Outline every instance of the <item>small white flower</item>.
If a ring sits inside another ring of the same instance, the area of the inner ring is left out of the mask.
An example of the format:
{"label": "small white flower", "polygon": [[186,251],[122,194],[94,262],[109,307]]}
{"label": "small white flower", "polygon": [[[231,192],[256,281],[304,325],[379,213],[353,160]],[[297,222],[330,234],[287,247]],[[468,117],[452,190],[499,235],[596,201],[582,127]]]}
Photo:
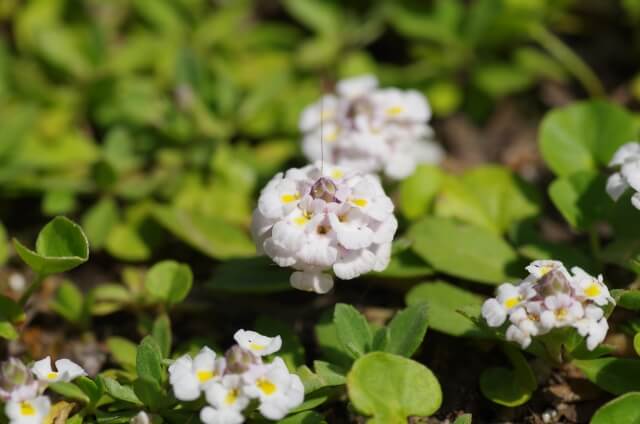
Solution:
{"label": "small white flower", "polygon": [[252,233],[259,252],[264,252],[278,265],[284,267],[290,266],[299,271],[291,276],[291,286],[303,290],[326,294],[333,286],[332,276],[326,271],[332,270],[341,279],[351,279],[373,270],[383,271],[390,259],[392,241],[399,224],[393,214],[394,205],[384,191],[378,179],[372,176],[362,176],[345,168],[317,163],[303,168],[292,168],[284,174],[279,174],[263,189],[253,216]]}
{"label": "small white flower", "polygon": [[0,401],[14,401],[18,402],[35,398],[38,395],[41,385],[33,376],[31,371],[19,360],[15,358],[8,358],[10,359],[0,364]]}
{"label": "small white flower", "polygon": [[47,357],[34,363],[31,370],[39,381],[50,383],[61,382],[69,382],[79,377],[87,375],[86,371],[77,364],[67,359],[60,359],[55,362],[56,370],[53,370],[50,356]]}
{"label": "small white flower", "polygon": [[234,335],[234,339],[240,347],[258,356],[265,356],[278,351],[282,345],[282,340],[280,336],[272,337],[268,337],[260,334],[254,331],[239,329]]}
{"label": "small white flower", "polygon": [[281,358],[277,357],[273,362],[266,367],[266,371],[261,375],[248,381],[245,387],[245,392],[249,397],[259,399],[260,403],[259,410],[264,417],[273,420],[280,420],[291,410],[302,404],[304,397],[304,387],[300,379],[297,375],[289,373],[288,369]]}
{"label": "small white flower", "polygon": [[636,142],[631,142],[622,146],[616,151],[609,165],[611,167],[618,167],[619,171],[611,175],[607,181],[606,190],[610,197],[615,201],[619,199],[627,189],[631,188],[636,191],[632,197],[631,201],[636,208],[640,209],[640,143]]}
{"label": "small white flower", "polygon": [[609,292],[608,287],[604,284],[602,274],[595,278],[587,273],[579,267],[573,267],[571,270],[574,275],[574,279],[577,295],[593,302],[598,305],[603,306],[609,303],[615,303]]}
{"label": "small white flower", "polygon": [[513,324],[507,328],[506,332],[505,337],[507,341],[512,341],[518,343],[524,350],[531,344],[532,340],[531,334],[525,331],[517,325]]}
{"label": "small white flower", "polygon": [[140,411],[139,413],[130,420],[130,424],[152,424],[152,420],[149,416],[145,411]]}
{"label": "small white flower", "polygon": [[208,386],[205,392],[205,396],[208,402],[213,407],[206,407],[201,412],[201,419],[206,424],[238,424],[244,422],[244,418],[242,411],[248,406],[250,399],[244,394],[243,387],[242,376],[235,374],[225,375],[220,382],[213,383]]}
{"label": "small white flower", "polygon": [[599,307],[594,305],[590,305],[585,308],[584,317],[576,321],[573,325],[581,336],[587,337],[587,347],[590,351],[595,349],[598,345],[604,341],[609,327],[606,318],[604,318],[603,310]]}
{"label": "small white flower", "polygon": [[536,279],[540,279],[541,278],[553,270],[558,270],[568,275],[568,274],[562,262],[554,260],[537,260],[530,263],[525,269]]}
{"label": "small white flower", "polygon": [[189,355],[184,355],[171,364],[169,368],[169,381],[172,386],[175,397],[179,400],[184,401],[192,401],[198,399],[208,384],[220,380],[225,368],[225,362],[224,358],[216,359],[216,355],[214,351],[207,347],[203,347],[199,353],[193,358]]}
{"label": "small white flower", "polygon": [[299,126],[304,133],[303,140],[303,151],[310,160],[318,160],[324,157],[327,161],[355,169],[365,173],[383,172],[390,178],[401,179],[411,175],[419,163],[438,163],[442,158],[443,152],[440,146],[430,141],[434,133],[427,123],[431,117],[431,109],[425,97],[415,90],[400,90],[395,88],[379,89],[377,79],[371,74],[338,82],[335,95],[329,95],[307,107],[301,114]]}
{"label": "small white flower", "polygon": [[570,325],[577,320],[583,317],[584,311],[581,304],[570,296],[566,294],[561,293],[556,295],[552,295],[545,298],[544,305],[547,309],[541,314],[540,319],[541,324],[546,328],[557,328]]}
{"label": "small white flower", "polygon": [[502,325],[506,320],[507,314],[506,310],[502,304],[494,298],[490,298],[485,301],[482,307],[482,316],[490,327],[498,327]]}
{"label": "small white flower", "polygon": [[10,424],[42,424],[49,413],[51,409],[51,403],[48,397],[44,396],[40,396],[30,400],[16,401],[9,401],[5,406],[5,412]]}

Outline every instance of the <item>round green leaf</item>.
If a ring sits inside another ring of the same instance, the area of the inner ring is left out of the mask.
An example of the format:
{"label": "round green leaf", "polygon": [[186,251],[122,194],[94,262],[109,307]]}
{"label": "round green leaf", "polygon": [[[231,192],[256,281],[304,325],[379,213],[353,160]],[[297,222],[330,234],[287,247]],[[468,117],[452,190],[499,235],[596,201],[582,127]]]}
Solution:
{"label": "round green leaf", "polygon": [[533,392],[537,387],[537,382],[532,370],[521,352],[510,346],[506,345],[504,349],[514,369],[499,367],[493,367],[485,370],[480,377],[480,388],[483,394],[490,400],[498,404],[510,407],[522,405],[530,399]]}
{"label": "round green leaf", "polygon": [[625,359],[608,357],[588,360],[574,360],[573,364],[577,366],[585,375],[588,379],[603,389],[613,394],[618,395],[634,391],[640,391],[640,359]]}
{"label": "round green leaf", "polygon": [[458,311],[463,310],[467,314],[480,317],[480,312],[484,299],[480,296],[474,294],[463,289],[444,282],[437,281],[419,284],[410,290],[405,299],[408,305],[420,304],[424,302],[428,303],[428,323],[430,327],[438,331],[455,336],[478,337],[488,336],[468,318]]}
{"label": "round green leaf", "polygon": [[567,176],[580,171],[596,170],[600,166],[607,165],[614,152],[622,145],[637,137],[638,125],[631,114],[621,107],[602,101],[591,101],[579,103],[551,111],[545,117],[541,125],[539,135],[540,150],[546,163],[556,175]]}
{"label": "round green leaf", "polygon": [[48,275],[68,271],[87,261],[89,254],[89,246],[88,241],[80,226],[65,217],[56,217],[41,230],[37,239],[35,251],[28,249],[15,238],[14,243],[17,252],[24,262],[40,275]]}
{"label": "round green leaf", "polygon": [[408,219],[413,220],[425,215],[440,186],[442,178],[442,172],[438,167],[431,165],[420,165],[412,175],[402,181],[399,188],[399,207],[401,211]]}
{"label": "round green leaf", "polygon": [[499,236],[485,229],[467,224],[461,224],[449,219],[429,217],[423,219],[412,226],[409,231],[409,235],[413,240],[412,248],[421,257],[438,270],[452,275],[487,284],[497,285],[509,279],[511,269],[520,269],[519,258],[513,248]]}
{"label": "round green leaf", "polygon": [[640,403],[640,392],[632,392],[621,396],[607,403],[597,410],[593,417],[592,416],[591,424],[619,424],[623,423],[628,424],[640,424],[640,408],[637,407]]}
{"label": "round green leaf", "polygon": [[156,298],[170,305],[178,303],[185,299],[191,289],[193,277],[190,267],[188,265],[179,263],[174,261],[164,261],[154,265],[146,275],[145,286],[148,292]]}
{"label": "round green leaf", "polygon": [[436,412],[442,403],[442,394],[439,382],[429,369],[417,362],[400,356],[381,352],[375,352],[365,355],[356,361],[347,377],[347,384],[349,396],[357,410],[366,415],[374,416],[369,423],[386,424],[405,424],[409,416],[429,416]]}

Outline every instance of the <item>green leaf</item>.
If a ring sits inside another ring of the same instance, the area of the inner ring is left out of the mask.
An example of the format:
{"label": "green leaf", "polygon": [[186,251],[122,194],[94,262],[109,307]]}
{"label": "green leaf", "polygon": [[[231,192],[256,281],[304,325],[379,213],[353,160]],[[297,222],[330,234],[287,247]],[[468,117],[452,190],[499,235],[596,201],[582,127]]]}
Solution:
{"label": "green leaf", "polygon": [[8,258],[9,256],[9,249],[6,230],[1,221],[0,224],[0,265],[4,264]]}
{"label": "green leaf", "polygon": [[321,316],[314,329],[317,342],[322,354],[321,357],[328,360],[330,362],[347,368],[351,366],[352,361],[351,357],[345,351],[338,337],[335,324],[333,318],[332,310],[326,310]]}
{"label": "green leaf", "polygon": [[579,368],[585,375],[588,379],[601,388],[615,395],[620,395],[629,392],[636,391],[640,391],[640,359],[629,359],[613,358],[609,357],[589,360],[574,360],[573,364]]}
{"label": "green leaf", "polygon": [[362,315],[352,306],[346,304],[338,303],[335,307],[333,320],[336,328],[337,336],[342,346],[344,352],[348,354],[351,358],[356,359],[365,354],[370,348],[372,341],[372,336],[369,324],[363,315]]}
{"label": "green leaf", "polygon": [[513,407],[521,405],[528,401],[537,387],[537,382],[532,370],[522,353],[509,345],[504,345],[504,349],[514,369],[499,367],[494,367],[484,370],[480,377],[480,388],[484,396],[495,403],[509,407]]}
{"label": "green leaf", "polygon": [[207,286],[213,290],[236,293],[272,293],[291,290],[289,281],[290,271],[286,269],[278,267],[268,257],[254,257],[250,258],[231,259],[224,262],[219,265],[216,270],[211,281]]}
{"label": "green leaf", "polygon": [[406,278],[425,277],[434,274],[434,269],[430,266],[410,249],[405,249],[398,252],[392,253],[390,263],[384,271],[371,273],[370,275],[374,277],[387,278]]}
{"label": "green leaf", "polygon": [[152,214],[160,224],[180,239],[210,257],[218,259],[228,259],[234,257],[243,257],[255,255],[255,246],[245,232],[223,220],[215,217],[207,217],[197,213],[168,207],[156,206]]}
{"label": "green leaf", "polygon": [[623,290],[618,292],[617,291],[618,296],[616,296],[617,305],[630,310],[636,311],[640,311],[640,290]]}
{"label": "green leaf", "polygon": [[407,178],[401,181],[399,188],[399,209],[407,219],[414,220],[426,214],[434,198],[440,187],[442,179],[442,171],[436,166],[423,164],[417,167],[414,173]]}
{"label": "green leaf", "polygon": [[520,269],[519,259],[513,248],[500,237],[482,228],[465,224],[461,224],[449,219],[428,217],[423,219],[412,226],[409,231],[409,236],[413,241],[412,249],[421,257],[438,270],[452,275],[487,284],[496,285],[510,279],[510,275],[513,269]]}
{"label": "green leaf", "polygon": [[108,394],[115,399],[130,403],[137,405],[142,405],[142,403],[135,393],[132,387],[130,386],[120,384],[117,380],[107,377],[100,377],[101,380],[107,394]]}
{"label": "green leaf", "polygon": [[323,361],[317,360],[313,362],[316,373],[323,381],[323,386],[338,386],[342,385],[346,383],[345,374],[345,370],[334,364]]}
{"label": "green leaf", "polygon": [[633,341],[633,346],[636,353],[636,354],[640,356],[640,333],[636,333],[634,336]]}
{"label": "green leaf", "polygon": [[162,357],[161,350],[156,340],[151,336],[146,336],[137,348],[136,361],[136,369],[139,377],[153,380],[159,383],[163,382]]}
{"label": "green leaf", "polygon": [[428,325],[433,329],[453,336],[478,337],[488,336],[468,318],[460,313],[461,309],[468,315],[479,316],[484,299],[459,287],[440,281],[419,284],[410,290],[406,297],[406,302],[409,306],[426,302],[428,306]]}
{"label": "green leaf", "polygon": [[12,299],[6,296],[0,295],[0,320],[7,320],[13,322],[17,321],[22,319],[24,314],[21,306]]}
{"label": "green leaf", "polygon": [[637,407],[640,403],[640,393],[636,392],[631,392],[610,401],[598,409],[593,416],[590,422],[592,424],[618,424],[622,423],[629,424],[640,424],[640,408]]}
{"label": "green leaf", "polygon": [[171,323],[167,314],[163,314],[158,316],[154,322],[151,333],[154,338],[160,347],[163,358],[168,358],[171,352],[172,338]]}
{"label": "green leaf", "polygon": [[102,384],[99,380],[94,381],[89,378],[85,377],[80,377],[74,380],[74,382],[82,391],[88,397],[91,404],[96,404],[100,399],[104,391]]}
{"label": "green leaf", "polygon": [[91,242],[92,248],[99,249],[105,244],[111,232],[119,221],[119,213],[117,205],[113,198],[109,197],[104,197],[87,210],[82,219],[82,226],[85,230],[88,238]]}
{"label": "green leaf", "polygon": [[126,339],[119,337],[111,337],[106,340],[107,346],[114,360],[126,369],[135,369],[136,365],[137,347],[134,343]]}
{"label": "green leaf", "polygon": [[90,310],[93,315],[107,315],[122,309],[136,300],[133,295],[127,288],[120,284],[108,284],[102,284],[92,289],[88,297],[90,300]]}
{"label": "green leaf", "polygon": [[188,265],[179,263],[175,261],[167,260],[155,264],[148,272],[145,279],[145,288],[155,299],[163,302],[170,306],[174,305],[185,299],[191,289],[193,277],[190,267]]}
{"label": "green leaf", "polygon": [[387,329],[388,333],[388,341],[384,347],[384,351],[402,356],[411,357],[422,343],[427,330],[427,318],[428,308],[425,303],[416,303],[397,313],[388,325]]}
{"label": "green leaf", "polygon": [[516,222],[536,216],[540,211],[541,198],[535,187],[527,183],[503,167],[492,165],[478,167],[467,172],[454,183],[452,176],[446,179],[436,205],[436,215],[446,217],[455,217],[468,223],[484,227],[498,233],[504,233]]}
{"label": "green leaf", "polygon": [[590,101],[575,104],[549,112],[544,118],[540,127],[539,138],[540,150],[545,161],[555,174],[561,176],[568,176],[580,171],[596,171],[598,167],[607,165],[615,151],[622,145],[637,138],[638,125],[631,114],[621,107],[602,101]]}
{"label": "green leaf", "polygon": [[136,262],[144,261],[150,258],[152,253],[150,247],[135,226],[125,223],[119,223],[114,226],[109,234],[105,243],[105,247],[108,253],[117,258],[122,260]]}
{"label": "green leaf", "polygon": [[66,382],[57,382],[49,385],[48,388],[53,391],[61,395],[65,398],[78,401],[84,403],[90,403],[90,398],[79,387],[72,383]]}
{"label": "green leaf", "polygon": [[18,333],[15,327],[10,322],[2,320],[0,320],[0,338],[3,338],[9,340],[14,340],[18,338]]}
{"label": "green leaf", "polygon": [[442,392],[438,381],[429,369],[417,362],[400,356],[381,352],[374,352],[359,358],[354,364],[347,377],[347,384],[349,397],[356,409],[362,413],[374,417],[368,422],[378,424],[405,424],[409,416],[429,416],[436,412],[442,403]]}
{"label": "green leaf", "polygon": [[157,380],[145,377],[140,377],[133,382],[133,389],[137,398],[141,400],[144,405],[148,407],[152,411],[156,411],[167,405],[166,404],[166,396],[160,384]]}
{"label": "green leaf", "polygon": [[605,189],[606,176],[587,171],[583,171],[572,175],[556,179],[549,187],[549,194],[554,204],[573,228],[586,230],[599,219],[604,219],[613,207],[613,202],[608,196]]}
{"label": "green leaf", "polygon": [[41,230],[37,238],[35,251],[28,249],[14,238],[14,245],[18,254],[29,267],[39,274],[46,275],[68,271],[80,265],[88,260],[89,252],[88,240],[80,227],[65,217],[56,217]]}
{"label": "green leaf", "polygon": [[336,34],[343,31],[341,16],[339,8],[334,3],[318,0],[308,0],[304,1],[288,0],[284,0],[283,4],[289,14],[316,32],[328,34]]}
{"label": "green leaf", "polygon": [[295,414],[278,421],[278,424],[322,424],[326,422],[322,414],[312,411],[307,411]]}
{"label": "green leaf", "polygon": [[86,313],[84,297],[76,285],[69,281],[63,281],[56,291],[54,299],[51,305],[52,309],[62,316],[70,322],[76,324],[82,324],[87,317]]}
{"label": "green leaf", "polygon": [[459,416],[458,416],[453,423],[454,424],[472,424],[472,415],[470,414],[464,414]]}

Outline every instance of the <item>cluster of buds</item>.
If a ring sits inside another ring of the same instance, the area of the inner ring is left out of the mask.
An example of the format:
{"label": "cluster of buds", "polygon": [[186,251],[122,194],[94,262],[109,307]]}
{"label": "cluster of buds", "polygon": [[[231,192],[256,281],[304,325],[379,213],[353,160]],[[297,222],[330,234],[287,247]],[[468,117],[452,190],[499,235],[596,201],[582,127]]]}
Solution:
{"label": "cluster of buds", "polygon": [[640,143],[636,142],[630,142],[620,147],[616,152],[610,162],[609,166],[619,170],[612,174],[607,181],[606,189],[611,198],[616,201],[631,187],[635,192],[631,199],[632,204],[640,210]]}
{"label": "cluster of buds", "polygon": [[546,260],[532,262],[526,269],[531,274],[517,286],[507,283],[498,287],[496,297],[488,299],[482,307],[482,316],[490,327],[500,327],[507,321],[506,339],[520,344],[523,349],[529,346],[533,337],[546,334],[556,328],[571,327],[575,328],[581,336],[586,337],[587,348],[593,351],[604,339],[609,327],[602,307],[614,301],[601,277],[595,278],[578,267],[573,267],[570,274],[561,262]]}
{"label": "cluster of buds", "polygon": [[431,116],[430,106],[422,94],[414,90],[401,90],[394,88],[382,89],[378,88],[378,81],[374,76],[366,75],[337,82],[335,93],[327,95],[304,110],[301,116],[299,127],[304,134],[303,143],[303,151],[310,161],[320,160],[323,156],[328,162],[352,168],[365,173],[383,172],[387,176],[393,179],[402,179],[411,175],[419,163],[435,163],[440,161],[443,155],[441,148],[431,140],[433,133],[431,127],[427,124]]}
{"label": "cluster of buds", "polygon": [[297,270],[290,278],[292,286],[301,290],[325,293],[333,288],[333,277],[323,271],[331,270],[341,279],[352,279],[370,271],[383,271],[390,261],[391,244],[399,223],[393,214],[394,206],[375,176],[362,174],[337,166],[323,166],[318,163],[307,167],[290,169],[285,173],[278,173],[262,190],[252,221],[252,233],[260,253],[265,253],[281,267],[292,267]]}
{"label": "cluster of buds", "polygon": [[272,420],[280,420],[304,401],[304,387],[299,377],[289,372],[283,360],[279,356],[269,363],[264,363],[263,357],[277,352],[283,344],[279,336],[271,338],[261,335],[253,331],[240,330],[233,336],[237,343],[227,351],[224,357],[217,357],[214,351],[205,347],[194,357],[185,355],[176,360],[169,368],[170,380],[176,399],[183,401],[194,401],[204,395],[208,405],[201,410],[200,417],[204,424],[239,424],[245,421],[243,412],[252,401],[257,401],[259,412],[265,417]]}
{"label": "cluster of buds", "polygon": [[69,382],[81,376],[86,376],[86,372],[78,365],[67,359],[61,359],[55,362],[56,370],[52,368],[51,358],[47,357],[37,362],[29,369],[19,360],[12,358],[0,365],[0,400],[5,402],[5,412],[10,424],[41,424],[47,421],[51,408],[51,400],[43,394],[49,384],[57,382]]}

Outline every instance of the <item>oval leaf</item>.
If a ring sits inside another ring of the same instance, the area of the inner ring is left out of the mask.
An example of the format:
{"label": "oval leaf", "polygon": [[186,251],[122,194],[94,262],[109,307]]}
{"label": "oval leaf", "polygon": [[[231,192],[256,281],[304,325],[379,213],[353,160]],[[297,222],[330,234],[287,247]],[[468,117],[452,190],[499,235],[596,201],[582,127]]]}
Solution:
{"label": "oval leaf", "polygon": [[640,405],[640,393],[636,392],[632,392],[621,396],[607,403],[597,410],[593,417],[592,416],[591,424],[619,424],[623,423],[630,424],[640,424],[640,408],[637,407]]}
{"label": "oval leaf", "polygon": [[347,384],[349,396],[357,410],[366,415],[370,415],[375,418],[370,422],[382,424],[406,423],[409,416],[429,416],[436,412],[442,403],[442,394],[439,382],[429,369],[417,362],[400,356],[382,352],[375,352],[366,355],[357,360],[347,377]]}
{"label": "oval leaf", "polygon": [[178,303],[185,299],[191,289],[193,277],[192,271],[188,265],[169,260],[155,264],[148,272],[145,279],[145,288],[152,296],[161,301],[170,305]]}
{"label": "oval leaf", "polygon": [[18,254],[29,267],[39,274],[48,275],[67,271],[76,267],[87,261],[89,256],[89,246],[88,241],[80,226],[65,217],[56,217],[41,230],[37,239],[35,251],[28,249],[15,238],[14,245]]}

